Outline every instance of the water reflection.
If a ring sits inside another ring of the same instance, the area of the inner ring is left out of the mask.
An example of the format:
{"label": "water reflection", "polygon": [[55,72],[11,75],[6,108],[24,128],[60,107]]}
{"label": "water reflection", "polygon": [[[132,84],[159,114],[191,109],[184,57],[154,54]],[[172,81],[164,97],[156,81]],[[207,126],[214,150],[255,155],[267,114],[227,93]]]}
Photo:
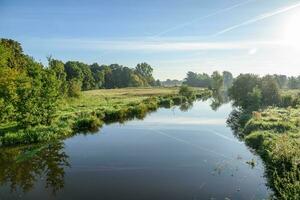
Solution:
{"label": "water reflection", "polygon": [[9,186],[12,193],[20,189],[24,193],[28,192],[33,189],[36,181],[40,178],[45,177],[46,187],[48,189],[54,194],[60,190],[64,187],[64,177],[65,173],[64,168],[67,167],[71,167],[68,161],[68,157],[63,150],[65,145],[61,142],[55,142],[55,143],[39,145],[18,147],[14,148],[2,148],[0,151],[0,184],[3,185]]}
{"label": "water reflection", "polygon": [[224,104],[229,102],[230,100],[228,95],[228,91],[221,90],[219,91],[214,91],[212,94],[211,101],[212,101],[210,105],[212,109],[212,110],[217,111],[219,107]]}
{"label": "water reflection", "polygon": [[181,111],[186,112],[192,108],[193,106],[193,102],[186,102],[182,104],[181,104],[179,108]]}
{"label": "water reflection", "polygon": [[[56,194],[55,199],[80,199],[91,197],[96,200],[101,194],[103,199],[134,199],[132,195],[138,190],[143,197],[147,197],[152,194],[156,197],[166,197],[161,199],[179,199],[196,191],[199,191],[199,198],[216,196],[221,198],[226,193],[236,199],[246,199],[258,183],[263,181],[260,177],[261,173],[259,167],[249,172],[249,166],[245,164],[244,160],[250,160],[252,156],[242,143],[237,142],[229,129],[224,126],[225,117],[230,111],[231,107],[227,106],[225,111],[219,106],[229,101],[227,94],[220,92],[213,94],[209,101],[205,102],[184,103],[174,108],[174,115],[170,117],[170,110],[162,109],[146,118],[142,123],[134,121],[128,123],[121,128],[115,124],[103,127],[103,134],[79,135],[62,142],[13,148],[0,148],[0,183],[3,189],[9,187],[11,192],[3,195],[10,197],[17,191],[25,192],[29,200],[40,194],[40,197],[48,197],[46,190]],[[266,193],[263,186],[261,190],[256,192],[259,197],[264,197]],[[143,119],[146,115],[142,115],[134,119]],[[243,192],[237,191],[239,187],[243,187]],[[208,97],[204,97],[201,101],[206,101]],[[72,162],[72,169],[68,169],[66,174],[66,169],[70,167]],[[236,158],[235,152],[241,155]],[[224,188],[217,191],[214,188]],[[41,184],[41,178],[45,184]],[[69,154],[69,158],[65,151]]]}

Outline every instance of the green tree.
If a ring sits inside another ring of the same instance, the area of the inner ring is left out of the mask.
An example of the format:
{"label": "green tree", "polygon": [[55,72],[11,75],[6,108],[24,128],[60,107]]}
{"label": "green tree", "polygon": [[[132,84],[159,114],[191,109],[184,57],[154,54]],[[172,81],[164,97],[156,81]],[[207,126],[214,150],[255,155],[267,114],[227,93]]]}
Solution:
{"label": "green tree", "polygon": [[233,82],[233,84],[231,88],[229,90],[229,96],[232,101],[233,99],[233,104],[236,106],[241,107],[244,109],[249,109],[251,106],[251,101],[249,101],[249,98],[252,94],[255,87],[261,88],[260,84],[260,79],[257,75],[251,74],[240,74]]}
{"label": "green tree", "polygon": [[24,128],[40,124],[50,124],[55,114],[56,108],[56,103],[58,99],[58,81],[54,73],[49,69],[44,69],[43,65],[34,61],[33,59],[23,53],[21,45],[13,40],[1,39],[0,42],[0,48],[6,52],[4,56],[1,55],[0,62],[0,105],[3,109],[1,115],[1,121],[6,120],[15,120]]}
{"label": "green tree", "polygon": [[288,88],[291,89],[296,89],[300,88],[300,77],[296,78],[298,77],[291,76],[293,77],[289,77],[288,80]]}
{"label": "green tree", "polygon": [[184,85],[185,84],[189,86],[196,87],[203,87],[207,88],[211,87],[211,79],[209,75],[205,73],[201,74],[199,74],[189,71],[187,74],[187,76],[184,81]]}
{"label": "green tree", "polygon": [[274,74],[276,75],[273,75],[278,85],[281,89],[286,88],[288,83],[288,79],[286,75],[280,75]]}
{"label": "green tree", "polygon": [[262,100],[262,104],[266,106],[273,105],[278,105],[280,101],[279,87],[276,81],[272,76],[269,75],[262,77],[261,84]]}
{"label": "green tree", "polygon": [[80,96],[81,92],[81,86],[82,82],[79,80],[75,78],[76,79],[70,79],[72,80],[68,81],[68,86],[67,84],[68,90],[68,96],[71,97],[76,97],[76,98]]}
{"label": "green tree", "polygon": [[137,66],[135,68],[135,72],[143,78],[144,78],[149,85],[153,86],[155,85],[155,81],[153,77],[153,68],[148,64],[144,62],[144,63],[137,64]]}
{"label": "green tree", "polygon": [[223,85],[225,90],[227,90],[232,86],[233,82],[233,77],[232,73],[227,71],[223,71]]}
{"label": "green tree", "polygon": [[223,84],[223,77],[218,71],[214,71],[211,77],[211,87],[214,91],[218,91],[222,88]]}
{"label": "green tree", "polygon": [[66,79],[67,75],[65,71],[64,64],[62,61],[56,60],[49,57],[48,60],[48,65],[51,71],[52,70],[54,72],[58,83],[57,82],[59,89],[59,93],[61,97],[63,97],[67,95],[67,81]]}
{"label": "green tree", "polygon": [[261,89],[257,86],[255,86],[252,91],[252,92],[249,93],[248,102],[249,106],[248,104],[248,110],[252,111],[257,110],[259,109],[262,103],[262,93]]}

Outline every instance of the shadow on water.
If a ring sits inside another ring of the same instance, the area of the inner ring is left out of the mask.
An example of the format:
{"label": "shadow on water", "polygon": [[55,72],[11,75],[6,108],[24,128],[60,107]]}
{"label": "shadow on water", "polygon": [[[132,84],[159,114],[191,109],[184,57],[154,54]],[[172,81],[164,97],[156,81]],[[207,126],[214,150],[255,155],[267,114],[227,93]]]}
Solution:
{"label": "shadow on water", "polygon": [[71,167],[68,161],[68,157],[63,150],[64,146],[62,142],[55,142],[55,143],[39,145],[30,146],[26,146],[11,148],[2,148],[0,152],[0,184],[3,186],[8,186],[12,192],[20,191],[26,193],[33,189],[35,184],[38,180],[40,178],[45,180],[45,187],[55,194],[64,187],[64,183],[65,167]]}

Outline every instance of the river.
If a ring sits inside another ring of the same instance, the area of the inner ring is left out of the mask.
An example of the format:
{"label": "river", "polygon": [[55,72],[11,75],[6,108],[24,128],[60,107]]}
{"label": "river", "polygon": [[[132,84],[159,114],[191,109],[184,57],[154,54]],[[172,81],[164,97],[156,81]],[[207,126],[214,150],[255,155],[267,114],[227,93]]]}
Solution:
{"label": "river", "polygon": [[[149,114],[142,120],[131,120],[123,124],[115,123],[103,126],[97,133],[79,134],[63,141],[35,147],[6,149],[0,154],[0,196],[0,200],[21,199],[73,199],[102,199],[106,200],[115,199],[119,200],[168,199],[176,200],[180,199],[266,199],[271,193],[267,187],[264,175],[264,167],[259,157],[255,155],[247,148],[245,144],[236,138],[230,128],[226,126],[226,119],[232,110],[230,103],[224,104],[216,112],[210,108],[211,100],[195,102],[191,108],[184,108],[176,107],[169,109],[161,108],[154,112]],[[9,159],[22,152],[16,159]]]}

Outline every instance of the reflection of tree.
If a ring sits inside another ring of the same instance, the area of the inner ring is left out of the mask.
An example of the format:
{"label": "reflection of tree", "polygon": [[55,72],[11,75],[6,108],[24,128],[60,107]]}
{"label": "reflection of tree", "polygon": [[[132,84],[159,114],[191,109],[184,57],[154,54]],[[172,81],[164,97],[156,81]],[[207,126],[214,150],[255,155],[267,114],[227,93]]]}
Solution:
{"label": "reflection of tree", "polygon": [[63,143],[59,142],[43,145],[38,145],[27,147],[5,148],[0,149],[0,184],[9,184],[12,191],[16,190],[19,188],[26,192],[30,191],[33,187],[38,178],[45,175],[46,177],[46,187],[51,188],[54,195],[56,192],[64,187],[64,167],[69,166],[68,160],[68,156],[62,151],[63,147]]}
{"label": "reflection of tree", "polygon": [[219,90],[220,91],[215,91],[213,92],[211,100],[212,100],[211,107],[214,111],[218,110],[218,109],[222,104],[227,103],[230,101],[229,96],[228,98],[228,93],[227,91]]}
{"label": "reflection of tree", "polygon": [[181,111],[185,112],[189,110],[193,107],[193,103],[191,102],[186,102],[182,104],[181,104],[179,108]]}
{"label": "reflection of tree", "polygon": [[230,114],[227,120],[227,124],[233,131],[236,136],[240,139],[243,137],[242,130],[243,132],[243,128],[247,122],[250,118],[251,117],[251,113],[237,109],[234,109]]}

